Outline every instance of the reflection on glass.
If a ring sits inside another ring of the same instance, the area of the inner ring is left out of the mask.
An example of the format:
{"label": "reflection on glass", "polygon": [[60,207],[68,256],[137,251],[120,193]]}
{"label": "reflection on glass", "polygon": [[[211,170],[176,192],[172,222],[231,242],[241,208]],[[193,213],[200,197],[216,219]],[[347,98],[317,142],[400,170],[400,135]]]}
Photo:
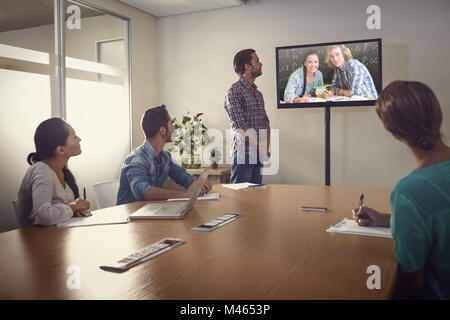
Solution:
{"label": "reflection on glass", "polygon": [[[99,181],[117,179],[123,158],[130,152],[130,119],[128,61],[128,21],[82,5],[74,1],[64,1],[64,24],[66,76],[66,105],[61,107],[66,109],[67,121],[75,127],[82,138],[83,153],[78,162],[74,161],[71,165],[80,186],[86,186],[88,197],[94,210],[96,203],[91,184]],[[0,204],[3,213],[0,217],[0,232],[15,228],[17,224],[12,203],[17,197],[18,188],[28,166],[26,156],[34,150],[34,132],[39,123],[52,116],[61,116],[59,101],[59,88],[63,81],[57,78],[58,57],[55,46],[55,0],[1,0],[0,5],[0,122],[2,165],[0,172],[1,189],[0,196]],[[68,10],[71,6],[80,10]]]}
{"label": "reflection on glass", "polygon": [[[81,143],[83,152],[81,156],[71,162],[71,169],[77,177],[79,186],[86,187],[88,199],[91,203],[91,208],[96,209],[96,203],[92,184],[104,181],[118,179],[122,162],[131,149],[130,138],[128,66],[128,53],[127,21],[89,7],[67,1],[65,6],[78,5],[80,14],[78,23],[66,24],[65,36],[66,66],[66,91],[67,121],[77,128],[77,133],[82,139]],[[72,17],[73,13],[66,16]]]}
{"label": "reflection on glass", "polygon": [[21,180],[29,166],[26,160],[27,155],[35,150],[34,141],[34,132],[40,122],[51,116],[52,94],[55,89],[55,82],[53,76],[54,64],[54,21],[53,0],[1,0],[0,5],[1,18],[0,23],[0,135],[1,139],[0,148],[1,157],[0,178],[0,205],[2,212],[0,219],[0,232],[8,230],[16,227],[16,220],[12,200],[17,199],[17,193]]}

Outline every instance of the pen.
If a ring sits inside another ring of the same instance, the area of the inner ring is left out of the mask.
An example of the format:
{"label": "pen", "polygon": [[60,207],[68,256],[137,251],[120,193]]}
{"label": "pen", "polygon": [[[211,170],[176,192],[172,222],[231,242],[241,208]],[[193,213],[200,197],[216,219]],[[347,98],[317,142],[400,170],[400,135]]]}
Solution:
{"label": "pen", "polygon": [[256,188],[265,186],[265,184],[258,184],[254,185],[249,185],[248,188]]}
{"label": "pen", "polygon": [[362,193],[360,197],[360,211],[361,209],[364,204],[364,194]]}
{"label": "pen", "polygon": [[85,200],[86,198],[86,190],[84,186],[83,188],[83,194]]}
{"label": "pen", "polygon": [[[360,201],[358,202],[360,202],[360,206],[359,211],[361,211],[361,210],[364,205],[364,194],[362,193],[360,197]],[[358,219],[358,222],[362,221],[361,220],[360,216]]]}

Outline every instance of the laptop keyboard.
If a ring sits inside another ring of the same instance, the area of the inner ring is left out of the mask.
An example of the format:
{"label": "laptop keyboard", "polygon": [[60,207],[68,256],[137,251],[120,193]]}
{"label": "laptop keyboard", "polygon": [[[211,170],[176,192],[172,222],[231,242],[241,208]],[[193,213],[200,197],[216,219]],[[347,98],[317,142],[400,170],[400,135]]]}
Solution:
{"label": "laptop keyboard", "polygon": [[154,215],[159,216],[180,216],[183,212],[185,209],[187,205],[186,203],[179,203],[175,204],[168,204],[163,207],[157,211],[156,211]]}

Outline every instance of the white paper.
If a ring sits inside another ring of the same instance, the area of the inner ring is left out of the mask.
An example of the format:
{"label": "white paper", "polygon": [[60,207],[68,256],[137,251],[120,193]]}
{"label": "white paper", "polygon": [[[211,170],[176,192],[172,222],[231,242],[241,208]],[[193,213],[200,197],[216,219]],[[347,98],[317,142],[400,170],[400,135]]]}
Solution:
{"label": "white paper", "polygon": [[129,223],[130,221],[129,216],[122,213],[118,214],[117,213],[105,211],[106,212],[99,212],[100,210],[97,211],[92,211],[92,216],[88,217],[74,217],[64,222],[57,224],[56,227],[60,228],[81,227],[98,225],[121,224]]}
{"label": "white paper", "polygon": [[[219,200],[220,198],[220,193],[209,193],[197,198],[197,200]],[[188,198],[170,198],[172,199],[167,199],[167,201],[187,201],[190,199]]]}
{"label": "white paper", "polygon": [[246,182],[245,183],[227,184],[222,184],[222,186],[233,190],[239,190],[248,188],[248,187],[253,185],[257,185],[257,184]]}
{"label": "white paper", "polygon": [[344,218],[343,220],[332,226],[325,231],[329,232],[342,233],[358,235],[374,236],[379,237],[392,238],[391,229],[386,227],[373,227],[359,226],[356,221],[352,219]]}

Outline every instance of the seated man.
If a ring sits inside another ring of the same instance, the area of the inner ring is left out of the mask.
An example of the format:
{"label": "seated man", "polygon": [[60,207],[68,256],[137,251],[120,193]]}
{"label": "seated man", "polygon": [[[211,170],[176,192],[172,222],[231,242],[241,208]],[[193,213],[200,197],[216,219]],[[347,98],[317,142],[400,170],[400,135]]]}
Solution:
{"label": "seated man", "polygon": [[[173,161],[169,152],[163,150],[165,144],[171,142],[171,138],[174,128],[166,107],[164,105],[149,109],[144,113],[141,123],[146,139],[142,145],[131,152],[125,160],[121,170],[120,183],[117,198],[117,205],[138,201],[151,200],[164,200],[169,198],[186,197],[190,197],[193,191],[196,178]],[[175,190],[161,188],[168,177],[187,189]],[[202,188],[200,195],[209,192],[213,186],[208,180]]]}

